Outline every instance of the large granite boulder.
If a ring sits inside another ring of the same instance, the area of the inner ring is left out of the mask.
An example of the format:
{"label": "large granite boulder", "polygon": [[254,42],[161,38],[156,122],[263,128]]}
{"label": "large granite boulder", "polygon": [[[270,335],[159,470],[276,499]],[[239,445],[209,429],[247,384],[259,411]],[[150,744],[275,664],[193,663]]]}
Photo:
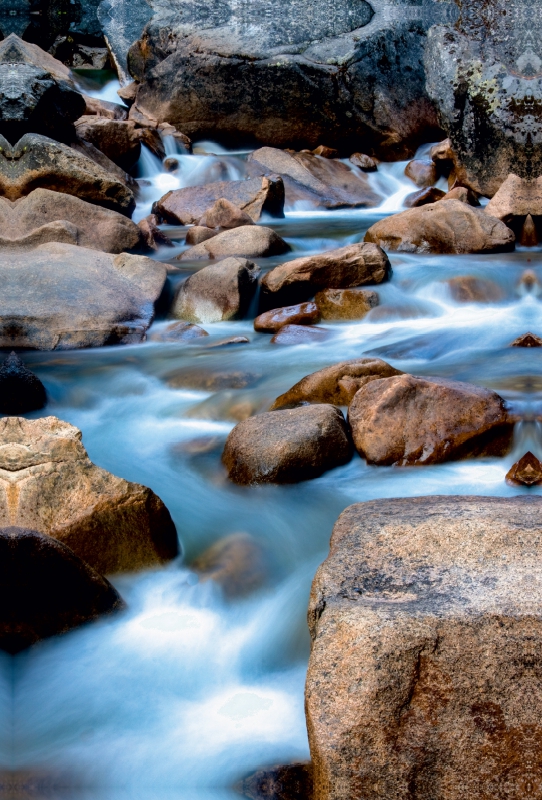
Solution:
{"label": "large granite boulder", "polygon": [[208,323],[243,318],[256,291],[260,269],[253,263],[244,259],[231,257],[198,271],[189,277],[180,287],[173,304],[171,312],[174,316],[187,321]]}
{"label": "large granite boulder", "polygon": [[59,61],[33,44],[23,41],[13,33],[0,42],[0,126],[2,133],[10,142],[15,143],[26,133],[31,132],[44,134],[62,140],[68,141],[73,131],[73,121],[84,113],[85,101],[73,82],[70,71]]}
{"label": "large granite boulder", "polygon": [[415,253],[440,253],[444,254],[463,253],[485,253],[506,252],[514,249],[515,235],[501,220],[458,200],[449,199],[407,210],[383,219],[371,226],[365,236],[365,241],[380,245],[387,250]]}
{"label": "large granite boulder", "polygon": [[117,253],[137,247],[142,241],[141,229],[124,215],[110,209],[101,207],[69,194],[39,188],[13,202],[0,196],[0,247],[35,247],[46,242],[59,241],[76,244],[82,247],[113,253]]}
{"label": "large granite boulder", "polygon": [[329,556],[319,569],[312,585],[308,616],[312,643],[306,686],[306,713],[313,768],[315,800],[414,798],[421,800],[536,796],[541,774],[539,748],[542,707],[539,683],[542,624],[540,613],[542,574],[537,555],[542,498],[538,497],[489,498],[485,497],[424,497],[408,499],[386,499],[352,505],[341,514],[333,532]]}
{"label": "large granite boulder", "polygon": [[370,463],[381,465],[397,465],[432,464],[458,458],[485,454],[502,455],[510,448],[513,426],[502,398],[492,391],[462,382],[434,378],[426,379],[403,374],[368,382],[359,389],[350,404],[348,417],[356,450]]}
{"label": "large granite boulder", "polygon": [[19,527],[10,526],[0,528],[0,649],[14,654],[44,638],[62,633],[105,614],[122,608],[123,602],[113,586],[80,558],[66,545],[40,532]]}
{"label": "large granite boulder", "polygon": [[30,529],[44,533],[66,545],[80,558],[101,574],[138,569],[163,563],[177,555],[178,549],[176,530],[168,511],[160,499],[147,487],[123,480],[94,465],[90,460],[81,442],[81,432],[73,426],[54,417],[30,420],[18,417],[0,418],[0,527],[13,526]]}
{"label": "large granite boulder", "polygon": [[377,284],[387,280],[391,273],[391,265],[384,251],[374,244],[361,243],[349,245],[317,255],[301,257],[278,266],[267,273],[261,281],[261,309],[271,309],[296,304],[311,299],[320,289],[335,288],[348,288],[368,284]]}
{"label": "large granite boulder", "polygon": [[44,188],[76,196],[83,200],[94,203],[130,216],[136,206],[133,192],[124,182],[89,158],[70,147],[38,134],[26,134],[13,146],[0,134],[0,194],[8,199],[13,201],[28,194],[36,188]]}
{"label": "large granite boulder", "polygon": [[123,253],[115,256],[66,243],[53,242],[33,248],[0,249],[0,347],[27,347],[35,349],[68,349],[118,343],[142,342],[154,315],[154,303],[161,294],[167,275],[165,265],[150,258]]}

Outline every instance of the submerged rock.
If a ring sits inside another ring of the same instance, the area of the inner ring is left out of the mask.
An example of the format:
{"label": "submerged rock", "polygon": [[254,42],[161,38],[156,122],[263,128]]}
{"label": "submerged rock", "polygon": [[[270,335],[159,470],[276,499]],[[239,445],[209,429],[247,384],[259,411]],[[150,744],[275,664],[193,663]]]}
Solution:
{"label": "submerged rock", "polygon": [[486,280],[472,276],[457,276],[446,281],[448,288],[453,299],[457,302],[466,303],[477,302],[486,303],[497,302],[503,299],[504,293],[500,286],[492,281]]}
{"label": "submerged rock", "polygon": [[387,250],[418,253],[493,253],[510,251],[514,249],[515,238],[513,233],[503,222],[479,209],[474,208],[460,201],[443,199],[438,202],[407,210],[383,219],[370,227],[365,236],[365,241],[377,244]]}
{"label": "submerged rock", "polygon": [[302,257],[275,267],[264,276],[261,282],[261,295],[260,302],[263,310],[291,305],[308,300],[320,290],[331,288],[335,289],[346,288],[369,284],[378,284],[388,279],[391,273],[391,265],[384,251],[373,244],[362,243],[350,245],[318,255]]}
{"label": "submerged rock", "polygon": [[430,464],[482,454],[503,455],[510,448],[513,424],[508,416],[503,399],[494,392],[467,383],[433,378],[427,379],[406,374],[369,382],[357,392],[349,407],[349,421],[355,446],[362,457],[372,464],[404,466],[418,464]]}
{"label": "submerged rock", "polygon": [[330,334],[330,330],[312,325],[285,324],[273,336],[270,341],[271,344],[280,345],[291,345],[310,344],[322,342],[329,338]]}
{"label": "submerged rock", "polygon": [[259,332],[266,333],[275,333],[286,325],[309,325],[320,322],[321,314],[316,304],[312,302],[308,302],[297,305],[274,309],[257,316],[254,321],[254,329]]}
{"label": "submerged rock", "polygon": [[99,616],[122,608],[123,603],[119,595],[110,583],[76,555],[70,548],[53,538],[35,530],[11,526],[0,528],[0,649],[14,654],[44,638],[62,633],[95,619]]}
{"label": "submerged rock", "polygon": [[542,484],[542,462],[532,453],[529,450],[525,455],[514,464],[508,472],[505,479],[508,484],[513,485],[522,485],[529,486]]}
{"label": "submerged rock", "polygon": [[540,614],[542,575],[539,561],[533,554],[538,535],[542,498],[423,497],[407,499],[386,499],[352,505],[342,513],[334,528],[329,555],[318,571],[312,586],[308,617],[312,641],[305,696],[316,800],[341,800],[349,796],[377,800],[413,796],[420,798],[495,797],[503,786],[511,796],[521,797],[523,781],[537,780],[538,764],[526,767],[525,755],[536,751],[542,705],[537,690],[542,628]]}
{"label": "submerged rock", "polygon": [[147,487],[121,479],[94,465],[90,460],[81,442],[81,431],[53,416],[30,421],[19,417],[7,417],[0,420],[0,527],[15,526],[44,533],[66,545],[80,558],[101,574],[138,569],[164,563],[178,554],[178,544],[176,531],[169,512],[160,499]]}
{"label": "submerged rock", "polygon": [[317,293],[315,297],[315,302],[324,320],[356,320],[361,319],[373,308],[379,304],[379,298],[377,293],[371,290],[354,289],[326,289]]}
{"label": "submerged rock", "polygon": [[269,412],[252,417],[238,424],[228,436],[222,459],[232,481],[246,485],[262,483],[293,483],[317,477],[325,471],[348,462],[352,454],[351,444],[345,420],[340,410],[330,405],[314,405],[295,409]]}
{"label": "submerged rock", "polygon": [[225,230],[182,253],[176,260],[197,260],[221,258],[231,256],[236,256],[244,258],[258,258],[281,255],[290,250],[290,247],[273,229],[255,225],[238,227],[230,230]]}
{"label": "submerged rock", "polygon": [[13,351],[3,362],[0,367],[0,413],[12,415],[25,413],[43,408],[47,402],[46,390],[39,378],[26,368],[23,362]]}
{"label": "submerged rock", "polygon": [[187,322],[179,321],[168,325],[162,330],[152,332],[149,337],[150,341],[173,342],[183,341],[190,342],[209,336],[207,331],[195,324]]}
{"label": "submerged rock", "polygon": [[348,406],[359,389],[370,381],[404,374],[379,358],[361,358],[335,364],[313,373],[305,377],[286,392],[278,397],[271,406],[271,410],[291,407],[307,403],[329,403],[341,406]]}
{"label": "submerged rock", "polygon": [[268,576],[265,555],[261,546],[253,537],[247,534],[237,533],[226,537],[218,541],[203,553],[189,566],[198,573],[201,581],[212,580],[220,586],[225,597],[231,599],[245,596],[259,589],[266,581]]}
{"label": "submerged rock", "polygon": [[192,322],[209,323],[242,318],[246,313],[256,291],[260,269],[252,262],[245,259],[232,257],[224,259],[215,265],[208,266],[190,276],[180,287],[173,304],[171,312],[174,316]]}

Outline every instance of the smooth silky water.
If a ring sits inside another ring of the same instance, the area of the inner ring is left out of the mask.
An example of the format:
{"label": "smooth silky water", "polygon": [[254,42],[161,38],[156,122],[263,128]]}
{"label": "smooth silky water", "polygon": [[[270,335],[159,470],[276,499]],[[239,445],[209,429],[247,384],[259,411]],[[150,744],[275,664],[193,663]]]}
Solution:
{"label": "smooth silky water", "polygon": [[[541,458],[542,349],[509,348],[510,341],[529,330],[541,333],[542,252],[522,249],[512,254],[489,256],[444,256],[392,255],[393,280],[376,288],[381,302],[362,322],[322,324],[331,336],[319,345],[273,346],[270,336],[254,333],[251,320],[204,325],[210,336],[193,344],[157,343],[79,351],[25,354],[26,363],[45,383],[51,400],[43,414],[53,414],[78,426],[92,461],[113,473],[150,486],[165,501],[176,523],[184,555],[165,568],[111,578],[127,603],[127,610],[42,644],[14,658],[2,658],[0,756],[4,765],[22,774],[33,773],[58,797],[133,798],[227,797],[238,779],[260,767],[309,758],[303,708],[303,685],[309,649],[306,610],[312,576],[326,555],[332,526],[348,504],[378,498],[442,494],[516,495],[530,490],[508,487],[503,479],[511,464],[529,448]],[[516,426],[513,451],[505,458],[485,458],[418,468],[370,467],[359,458],[312,481],[290,486],[238,487],[228,482],[219,457],[227,434],[244,413],[265,410],[274,398],[308,373],[339,361],[369,355],[381,357],[404,371],[468,381],[497,390],[525,420]],[[382,165],[369,181],[384,198],[379,209],[318,212],[300,207],[289,210],[284,220],[268,221],[292,246],[291,258],[359,241],[374,220],[401,209],[404,196],[416,188],[403,177],[404,164]],[[213,582],[201,582],[187,566],[213,543],[237,532],[249,533],[259,545],[267,571],[262,589],[243,599],[226,600]],[[153,201],[169,189],[244,176],[245,153],[227,153],[211,143],[200,143],[194,156],[179,155],[180,173],[171,176],[147,150],[138,164],[142,190],[136,220],[148,214]],[[182,368],[243,375],[244,388],[212,392],[169,388],[165,378]],[[494,303],[458,303],[453,300],[446,280],[467,275],[493,282],[502,298]],[[166,228],[177,243],[154,256],[171,264],[170,289],[201,265],[172,260],[183,248],[184,228]],[[249,345],[211,346],[232,335],[247,335]],[[94,93],[112,100],[111,84]],[[285,259],[261,259],[263,270]],[[158,317],[151,332],[168,324]],[[175,144],[167,141],[168,154],[175,155]]]}

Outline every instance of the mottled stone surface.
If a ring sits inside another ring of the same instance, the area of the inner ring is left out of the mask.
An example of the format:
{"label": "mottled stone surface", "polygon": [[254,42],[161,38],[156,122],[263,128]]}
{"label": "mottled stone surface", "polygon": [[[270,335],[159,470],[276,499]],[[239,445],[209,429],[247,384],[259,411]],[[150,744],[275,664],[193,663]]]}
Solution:
{"label": "mottled stone surface", "polygon": [[451,800],[537,797],[542,771],[540,757],[542,698],[540,687],[542,640],[539,525],[542,498],[427,497],[376,501],[349,506],[334,527],[329,556],[317,572],[311,591],[309,614],[312,648],[306,684],[306,708],[316,800],[413,798]]}
{"label": "mottled stone surface", "polygon": [[190,276],[181,286],[175,298],[171,312],[176,317],[194,323],[209,323],[243,318],[256,291],[260,270],[254,263],[242,258],[227,258],[218,263],[204,268]]}

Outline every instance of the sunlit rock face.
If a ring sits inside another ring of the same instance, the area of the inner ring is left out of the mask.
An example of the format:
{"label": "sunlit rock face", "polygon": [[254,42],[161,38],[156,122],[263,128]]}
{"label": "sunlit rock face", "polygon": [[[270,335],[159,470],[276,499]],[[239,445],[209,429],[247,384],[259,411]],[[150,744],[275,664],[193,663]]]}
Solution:
{"label": "sunlit rock face", "polygon": [[510,172],[526,181],[531,181],[542,175],[542,11],[539,4],[530,0],[474,0],[457,0],[461,15],[455,25],[435,26],[428,33],[425,59],[428,91],[438,108],[441,124],[451,139],[456,156],[457,178],[484,195],[493,196]]}

